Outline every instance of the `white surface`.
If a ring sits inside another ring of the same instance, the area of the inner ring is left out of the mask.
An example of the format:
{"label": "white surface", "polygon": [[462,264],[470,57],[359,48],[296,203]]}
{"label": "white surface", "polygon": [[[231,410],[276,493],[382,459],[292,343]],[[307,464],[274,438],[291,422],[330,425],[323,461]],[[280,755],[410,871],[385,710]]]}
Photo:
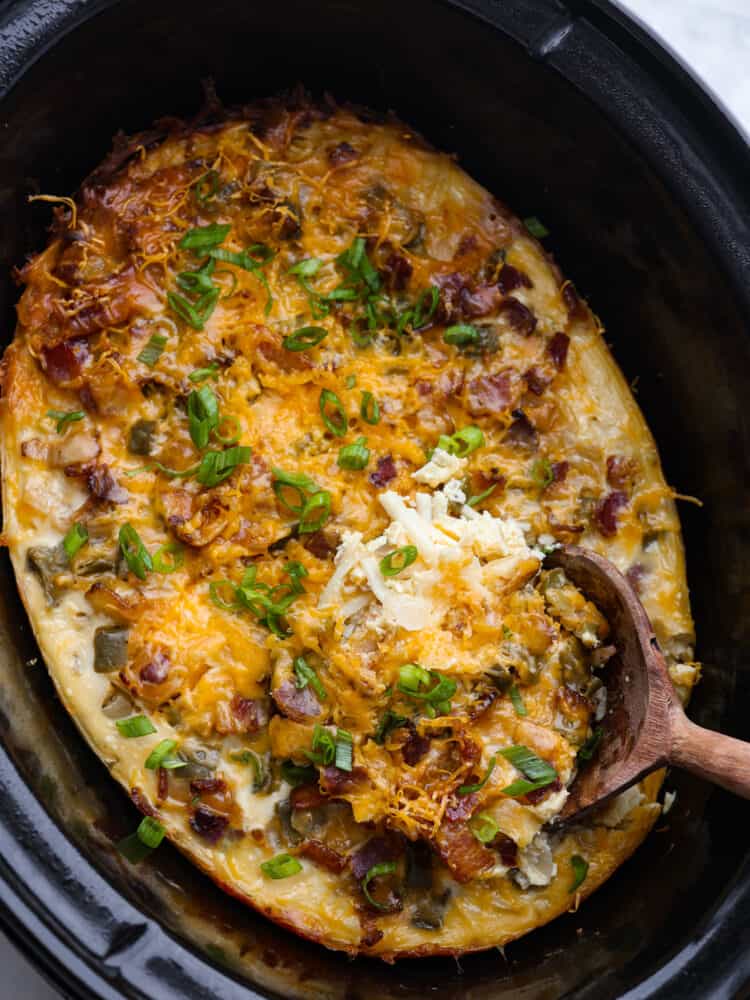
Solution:
{"label": "white surface", "polygon": [[[723,101],[750,135],[750,73],[745,72],[750,60],[750,0],[619,0],[622,6],[636,15],[658,33],[677,52]],[[25,1000],[58,1000],[58,994],[51,989],[0,934],[0,967],[3,979],[0,995]]]}

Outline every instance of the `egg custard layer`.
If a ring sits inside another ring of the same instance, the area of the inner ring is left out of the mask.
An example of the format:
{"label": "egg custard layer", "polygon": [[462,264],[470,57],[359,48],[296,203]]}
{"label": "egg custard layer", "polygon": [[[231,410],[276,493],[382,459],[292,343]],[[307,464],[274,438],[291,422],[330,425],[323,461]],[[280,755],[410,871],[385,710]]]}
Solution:
{"label": "egg custard layer", "polygon": [[601,884],[644,838],[659,812],[657,774],[575,828],[553,828],[576,772],[595,753],[607,699],[599,671],[614,652],[605,618],[558,570],[545,570],[543,557],[557,544],[575,542],[607,555],[637,587],[683,698],[693,682],[692,632],[678,517],[646,424],[603,340],[601,326],[540,245],[538,219],[522,224],[455,164],[400,123],[347,108],[271,101],[201,124],[172,123],[120,147],[56,213],[50,245],[23,268],[17,332],[2,365],[2,459],[5,532],[21,592],[58,693],[87,739],[145,816],[136,833],[120,846],[127,863],[142,862],[165,835],[219,884],[284,926],[333,948],[385,957],[465,952],[504,944],[572,907]]}

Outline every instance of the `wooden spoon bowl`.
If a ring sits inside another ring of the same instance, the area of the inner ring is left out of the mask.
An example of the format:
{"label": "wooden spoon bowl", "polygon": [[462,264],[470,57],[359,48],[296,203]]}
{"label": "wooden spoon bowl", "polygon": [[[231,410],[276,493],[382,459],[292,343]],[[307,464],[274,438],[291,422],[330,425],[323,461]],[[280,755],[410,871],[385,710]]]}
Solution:
{"label": "wooden spoon bowl", "polygon": [[581,766],[558,822],[575,820],[664,765],[678,766],[746,798],[750,798],[750,744],[697,726],[687,718],[672,685],[664,659],[645,610],[629,582],[610,561],[592,551],[570,545],[556,550],[546,558],[546,565],[559,568],[606,616],[612,630],[611,642],[617,650],[600,674],[607,688],[607,711],[601,724],[603,735],[592,760]]}

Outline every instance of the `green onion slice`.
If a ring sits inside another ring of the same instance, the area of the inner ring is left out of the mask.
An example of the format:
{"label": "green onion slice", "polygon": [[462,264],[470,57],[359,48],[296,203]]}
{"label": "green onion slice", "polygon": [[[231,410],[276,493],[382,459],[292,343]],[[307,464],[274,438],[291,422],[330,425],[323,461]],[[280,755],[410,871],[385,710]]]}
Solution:
{"label": "green onion slice", "polygon": [[173,572],[180,568],[184,562],[184,549],[178,542],[168,542],[159,547],[154,553],[152,558],[153,568],[156,572],[163,574],[168,574]]}
{"label": "green onion slice", "polygon": [[176,741],[171,739],[164,739],[150,753],[145,762],[145,767],[150,770],[156,770],[163,767],[168,770],[175,770],[187,766],[188,762],[172,755],[177,745]]}
{"label": "green onion slice", "polygon": [[364,469],[368,464],[370,457],[370,452],[366,445],[366,438],[362,436],[353,443],[342,447],[339,451],[337,462],[340,468],[356,471]]}
{"label": "green onion slice", "polygon": [[203,330],[205,324],[213,312],[220,295],[219,287],[214,287],[211,291],[207,291],[193,303],[183,296],[173,292],[167,292],[167,302],[174,312],[193,328],[197,330]]}
{"label": "green onion slice", "polygon": [[404,726],[408,720],[406,716],[399,715],[388,709],[384,714],[379,722],[373,738],[378,745],[383,745],[391,733],[395,730]]}
{"label": "green onion slice", "polygon": [[159,334],[153,334],[145,346],[137,356],[137,360],[152,368],[156,365],[162,354],[167,343],[167,337]]}
{"label": "green onion slice", "polygon": [[371,392],[363,391],[360,409],[360,416],[365,422],[371,425],[378,425],[380,418],[380,408],[378,403]]}
{"label": "green onion slice", "polygon": [[204,204],[215,196],[218,191],[219,181],[219,175],[216,170],[211,169],[199,177],[192,185],[192,191],[195,198],[200,204]]}
{"label": "green onion slice", "polygon": [[348,428],[348,420],[346,412],[342,403],[338,396],[332,390],[322,389],[319,400],[319,410],[324,423],[328,430],[336,436],[340,437],[344,435]]}
{"label": "green onion slice", "polygon": [[[308,498],[300,514],[298,529],[299,533],[313,533],[320,529],[330,515],[331,507],[331,494],[327,491],[321,490]],[[317,518],[311,519],[316,512],[319,512]]]}
{"label": "green onion slice", "polygon": [[472,833],[479,842],[486,845],[490,843],[496,838],[499,831],[499,827],[493,818],[486,813],[480,813],[471,819],[470,828]]}
{"label": "green onion slice", "polygon": [[137,715],[126,719],[116,720],[116,726],[122,736],[129,738],[137,738],[152,734],[157,731],[150,719],[143,715]]}
{"label": "green onion slice", "polygon": [[239,420],[236,416],[230,414],[221,416],[217,425],[213,430],[215,439],[225,446],[236,444],[239,440],[242,430]]}
{"label": "green onion slice", "polygon": [[200,450],[206,448],[211,432],[219,425],[219,409],[218,400],[212,389],[203,385],[200,389],[191,391],[187,401],[187,409],[190,436],[195,446]]}
{"label": "green onion slice", "polygon": [[479,330],[474,326],[467,324],[457,324],[446,329],[443,335],[445,343],[452,344],[460,347],[475,343],[479,340],[480,336]]}
{"label": "green onion slice", "polygon": [[[276,496],[280,503],[293,513],[297,515],[301,515],[306,503],[308,496],[319,492],[320,488],[316,482],[305,474],[287,472],[277,467],[272,470],[274,477],[273,488]],[[287,490],[292,490],[296,495],[298,503],[292,503],[287,494]]]}
{"label": "green onion slice", "polygon": [[218,379],[219,366],[217,361],[213,361],[207,366],[202,368],[196,369],[188,375],[188,379],[194,383],[200,383],[210,378],[216,380]]}
{"label": "green onion slice", "polygon": [[183,236],[178,245],[180,249],[189,250],[200,253],[205,253],[221,244],[230,232],[232,224],[223,224],[213,223],[205,226],[196,227],[190,230]]}
{"label": "green onion slice", "polygon": [[351,772],[353,767],[353,738],[350,732],[339,728],[337,730],[335,746],[335,758],[334,763],[336,767],[347,772]]}
{"label": "green onion slice", "polygon": [[322,700],[327,700],[327,694],[325,689],[316,672],[307,662],[302,656],[297,656],[293,663],[293,667],[296,677],[296,684],[297,688],[302,689],[309,684],[316,694]]}
{"label": "green onion slice", "polygon": [[222,451],[216,451],[212,450],[205,453],[197,470],[197,479],[203,486],[214,487],[227,479],[239,465],[245,464],[249,461],[251,453],[251,447],[238,445]]}
{"label": "green onion slice", "polygon": [[548,236],[550,232],[537,216],[529,216],[522,221],[530,234],[538,239],[542,239]]}
{"label": "green onion slice", "polygon": [[[238,590],[230,580],[224,579],[223,580],[213,581],[209,582],[209,595],[213,604],[221,610],[228,611],[235,611],[240,609],[241,605],[236,595]],[[222,594],[228,591],[232,594],[231,600],[227,601]]]}
{"label": "green onion slice", "polygon": [[48,410],[46,416],[56,422],[56,430],[58,434],[62,434],[66,427],[71,423],[77,422],[84,419],[85,415],[85,411],[62,411]]}
{"label": "green onion slice", "polygon": [[88,528],[83,524],[77,521],[71,527],[63,538],[63,546],[69,560],[72,560],[76,554],[85,544],[89,537]]}
{"label": "green onion slice", "polygon": [[509,694],[514,710],[519,717],[524,717],[528,714],[520,691],[517,684],[513,684],[510,689]]}
{"label": "green onion slice", "polygon": [[276,856],[260,865],[261,871],[270,878],[275,879],[281,879],[289,877],[298,873],[302,870],[302,865],[296,858],[285,853]]}
{"label": "green onion slice", "polygon": [[603,737],[604,732],[602,726],[596,726],[591,735],[580,747],[577,754],[578,761],[588,761],[592,759]]}
{"label": "green onion slice", "polygon": [[129,568],[139,580],[145,580],[147,572],[153,570],[153,563],[151,558],[135,528],[128,522],[121,526],[118,537],[121,550]]}
{"label": "green onion slice", "polygon": [[[444,715],[450,713],[450,700],[457,690],[456,682],[436,671],[429,671],[415,663],[408,663],[401,667],[399,673],[398,689],[412,699],[425,701],[427,713],[431,718],[438,714]],[[434,681],[434,686],[427,690],[422,690]]]}
{"label": "green onion slice", "polygon": [[159,846],[165,835],[165,830],[161,823],[152,817],[147,816],[142,819],[135,833],[123,839],[116,845],[119,852],[130,862],[136,864],[144,860],[155,848]]}
{"label": "green onion slice", "polygon": [[408,545],[400,548],[389,554],[381,559],[380,564],[380,570],[383,576],[388,577],[396,576],[409,566],[414,563],[418,556],[418,551],[416,547],[412,545]]}
{"label": "green onion slice", "polygon": [[448,439],[451,443],[449,449],[450,453],[455,455],[460,458],[466,457],[485,444],[484,436],[480,428],[473,425],[469,425],[457,431]]}
{"label": "green onion slice", "polygon": [[282,342],[284,348],[291,351],[298,352],[305,350],[318,344],[328,335],[328,331],[324,328],[317,326],[307,326],[299,329],[293,334],[284,338]]}
{"label": "green onion slice", "polygon": [[311,747],[311,751],[303,751],[312,761],[320,766],[327,766],[333,764],[336,754],[336,742],[332,733],[326,728],[318,723],[316,723],[314,728]]}
{"label": "green onion slice", "polygon": [[490,496],[500,484],[498,483],[493,483],[492,485],[478,495],[471,496],[467,501],[468,506],[474,507]]}
{"label": "green onion slice", "polygon": [[531,791],[545,787],[557,780],[557,774],[554,768],[547,762],[523,745],[516,745],[499,751],[501,755],[511,762],[515,767],[523,773],[526,780],[518,780],[500,791],[504,794],[514,797],[524,795]]}
{"label": "green onion slice", "polygon": [[304,278],[312,277],[316,275],[323,263],[322,260],[315,258],[307,258],[290,267],[287,273],[297,275]]}
{"label": "green onion slice", "polygon": [[389,905],[380,903],[372,897],[369,891],[369,886],[371,881],[378,876],[392,874],[396,871],[396,862],[392,861],[386,861],[373,865],[367,872],[362,880],[361,885],[362,891],[370,905],[379,910],[386,910],[390,909]]}
{"label": "green onion slice", "polygon": [[544,489],[550,485],[554,480],[554,475],[551,464],[547,458],[538,458],[532,465],[530,471],[531,478],[540,489]]}
{"label": "green onion slice", "polygon": [[496,765],[496,755],[493,755],[489,760],[487,769],[482,779],[478,782],[473,784],[463,785],[458,788],[458,795],[465,796],[480,791],[488,781]]}
{"label": "green onion slice", "polygon": [[357,386],[357,375],[351,374],[346,377],[345,381],[345,385],[347,389],[351,389]]}
{"label": "green onion slice", "polygon": [[573,871],[573,880],[569,888],[569,893],[575,892],[585,880],[587,876],[589,868],[589,864],[584,858],[579,855],[573,855],[570,859],[571,867]]}

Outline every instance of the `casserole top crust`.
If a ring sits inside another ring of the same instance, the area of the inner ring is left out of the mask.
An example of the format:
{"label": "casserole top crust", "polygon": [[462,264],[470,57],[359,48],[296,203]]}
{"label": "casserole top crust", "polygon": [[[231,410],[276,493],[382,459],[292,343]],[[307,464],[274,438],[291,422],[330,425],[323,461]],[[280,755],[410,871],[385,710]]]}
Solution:
{"label": "casserole top crust", "polygon": [[606,620],[559,572],[543,570],[544,553],[571,540],[605,553],[637,586],[683,697],[693,682],[692,631],[677,514],[648,429],[602,338],[602,327],[535,238],[504,206],[400,122],[304,101],[255,104],[210,123],[170,124],[120,147],[57,215],[50,246],[23,268],[18,331],[3,363],[3,483],[5,533],[24,600],[59,694],[89,741],[147,818],[123,852],[135,861],[166,834],[221,885],[295,931],[332,947],[392,957],[499,946],[579,903],[633,851],[659,814],[655,775],[577,828],[549,832],[577,769],[594,752],[606,698],[597,672],[612,654]]}

